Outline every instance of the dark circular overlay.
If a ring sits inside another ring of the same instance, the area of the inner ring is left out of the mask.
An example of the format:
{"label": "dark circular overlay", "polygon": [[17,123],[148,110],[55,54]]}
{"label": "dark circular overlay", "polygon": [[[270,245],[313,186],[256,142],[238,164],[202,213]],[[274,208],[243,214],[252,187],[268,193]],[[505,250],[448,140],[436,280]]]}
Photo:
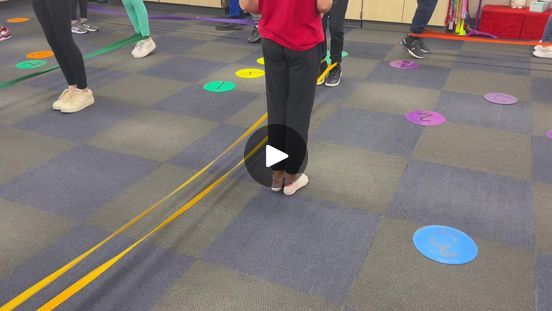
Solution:
{"label": "dark circular overlay", "polygon": [[[299,173],[303,173],[307,165],[308,159],[308,152],[305,141],[298,132],[287,126],[283,125],[269,125],[261,128],[254,132],[247,141],[244,152],[245,164],[247,171],[253,179],[262,185],[270,188],[272,184],[272,175],[274,166],[281,164],[285,166],[291,163],[301,163]],[[269,132],[276,133],[285,134],[285,136],[274,135],[273,137],[285,137],[285,144],[289,146],[293,144],[295,146],[294,150],[300,150],[300,152],[295,152],[291,153],[273,139],[269,139],[268,144],[282,152],[286,153],[290,157],[271,167],[266,167],[266,143],[254,154],[247,159],[247,155],[267,137]]]}

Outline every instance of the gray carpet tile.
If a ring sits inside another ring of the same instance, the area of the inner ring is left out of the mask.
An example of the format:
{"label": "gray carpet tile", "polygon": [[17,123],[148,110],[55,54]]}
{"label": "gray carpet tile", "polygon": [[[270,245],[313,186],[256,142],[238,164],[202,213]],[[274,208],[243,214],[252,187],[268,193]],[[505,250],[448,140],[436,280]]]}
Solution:
{"label": "gray carpet tile", "polygon": [[205,120],[167,112],[154,110],[147,110],[123,121],[106,131],[91,139],[88,143],[95,146],[126,154],[130,154],[163,162],[171,158],[183,150],[190,144],[204,136],[212,129],[216,126],[216,123]]}
{"label": "gray carpet tile", "polygon": [[550,156],[552,153],[552,140],[545,137],[541,137],[533,136],[532,140],[533,152],[533,176],[534,180],[543,182],[552,183],[552,157]]}
{"label": "gray carpet tile", "polygon": [[77,114],[63,114],[58,111],[50,110],[42,114],[24,120],[16,124],[15,127],[22,129],[40,133],[47,135],[64,139],[75,142],[82,142],[91,138],[136,113],[136,109],[126,105],[115,104],[98,96],[96,104]]}
{"label": "gray carpet tile", "polygon": [[409,156],[414,149],[424,127],[414,125],[405,120],[403,116],[394,115],[386,113],[368,111],[359,109],[347,108],[339,108],[315,134],[314,138],[322,141],[359,148],[363,148],[378,152],[404,156]]}
{"label": "gray carpet tile", "polygon": [[191,85],[183,90],[161,101],[156,108],[166,111],[180,113],[208,120],[219,122],[225,121],[228,118],[239,111],[256,98],[259,94],[240,91],[234,91],[227,93],[212,93],[205,91],[201,85]]}
{"label": "gray carpet tile", "polygon": [[139,71],[140,74],[180,81],[194,82],[198,81],[218,70],[224,63],[214,60],[201,60],[188,57],[178,56],[174,56],[153,67]]}
{"label": "gray carpet tile", "polygon": [[440,92],[437,90],[411,87],[385,83],[362,83],[345,102],[346,107],[361,108],[374,111],[385,112],[402,115],[414,110],[431,110],[436,106],[439,101]]}
{"label": "gray carpet tile", "polygon": [[516,75],[522,75],[529,76],[531,72],[531,65],[529,61],[529,52],[525,56],[515,55],[502,55],[496,58],[496,54],[477,51],[468,51],[470,50],[461,52],[455,67],[460,68],[474,70],[486,71]]}
{"label": "gray carpet tile", "polygon": [[[312,181],[304,191],[307,195],[351,207],[364,209],[377,214],[384,214],[387,210],[406,166],[407,160],[401,157],[350,148],[339,145],[316,142],[311,142],[309,149],[310,156],[306,172]],[[342,159],[347,159],[345,163]]]}
{"label": "gray carpet tile", "polygon": [[11,128],[7,127],[0,127],[0,161],[0,185],[19,175],[24,173],[69,150],[72,146],[69,142],[51,137]]}
{"label": "gray carpet tile", "polygon": [[0,235],[3,237],[0,240],[0,247],[3,251],[0,254],[0,280],[40,251],[69,231],[74,225],[72,221],[35,209],[13,202],[4,199],[0,199],[0,210],[2,217],[2,224],[0,227]]}
{"label": "gray carpet tile", "polygon": [[530,182],[426,162],[418,161],[411,161],[400,183],[392,203],[389,214],[393,216],[412,220],[425,225],[441,224],[455,227],[468,233],[491,240],[500,241],[515,246],[529,249],[533,249],[534,243],[533,231],[534,227],[531,184]]}
{"label": "gray carpet tile", "polygon": [[498,105],[492,104],[487,101],[481,96],[462,93],[443,91],[439,99],[439,104],[434,110],[446,116],[449,121],[477,126],[488,127],[502,129],[525,134],[531,134],[531,121],[532,117],[531,110],[531,106],[526,102],[521,102],[515,105]]}
{"label": "gray carpet tile", "polygon": [[348,52],[350,56],[359,58],[376,59],[382,59],[394,46],[390,44],[374,43],[367,42],[353,41],[347,40],[344,44],[344,50]]}
{"label": "gray carpet tile", "polygon": [[549,225],[552,223],[552,204],[549,203],[552,202],[552,184],[540,183],[533,183],[533,206],[535,222],[535,241],[537,250],[543,252],[552,252],[552,226]]}
{"label": "gray carpet tile", "polygon": [[[117,264],[84,289],[60,307],[64,310],[149,310],[162,293],[192,265],[192,258],[175,254],[144,244],[128,255]],[[42,277],[46,276],[106,237],[108,233],[92,228],[81,226],[72,231],[29,260],[12,274],[9,279],[5,279],[0,282],[0,301],[6,301],[36,282]],[[94,268],[126,247],[132,241],[119,237],[113,240],[109,247],[102,248],[75,268],[69,273],[58,281],[37,294],[22,306],[22,310],[34,310]]]}
{"label": "gray carpet tile", "polygon": [[534,283],[535,279],[533,272],[535,268],[534,256],[533,252],[503,245],[504,244],[476,238],[479,249],[479,254],[475,261],[465,265],[455,266],[438,264],[421,255],[412,245],[412,235],[421,225],[391,217],[384,217],[380,228],[347,301],[347,305],[358,311],[371,310],[423,311],[432,310],[442,310],[446,311],[469,310],[515,311],[535,309]]}
{"label": "gray carpet tile", "polygon": [[367,81],[374,82],[380,82],[403,85],[407,86],[428,88],[435,89],[441,89],[447,80],[450,70],[447,68],[429,65],[425,65],[415,70],[399,70],[391,67],[388,63],[384,61],[379,64],[370,74],[367,79]]}
{"label": "gray carpet tile", "polygon": [[552,309],[552,253],[542,253],[537,256],[536,279],[536,289],[537,311],[544,311]]}
{"label": "gray carpet tile", "polygon": [[330,104],[340,105],[349,98],[354,91],[358,88],[359,82],[355,80],[344,78],[343,77],[338,88],[330,88],[323,86],[319,86],[316,91],[315,104],[321,105]]}
{"label": "gray carpet tile", "polygon": [[192,311],[197,310],[214,311],[218,310],[239,311],[247,310],[270,311],[276,310],[289,311],[299,310],[310,311],[341,311],[340,307],[328,301],[306,294],[292,290],[286,287],[274,284],[257,277],[240,273],[200,261],[196,261],[187,274],[176,282],[174,286],[167,292],[153,310],[188,310]]}
{"label": "gray carpet tile", "polygon": [[377,230],[380,217],[357,209],[349,209],[306,197],[285,198],[279,194],[270,194],[268,190],[264,190],[249,203],[247,207],[219,238],[203,253],[203,258],[209,262],[217,263],[229,268],[260,277],[267,280],[340,303],[344,301],[364,257]]}
{"label": "gray carpet tile", "polygon": [[532,106],[532,111],[533,115],[532,120],[532,135],[543,136],[550,130],[552,130],[552,105],[542,104],[538,104],[534,103]]}
{"label": "gray carpet tile", "polygon": [[527,76],[492,72],[488,70],[473,70],[457,68],[452,68],[443,89],[447,90],[484,96],[486,93],[497,92],[506,93],[515,96],[522,101],[531,102],[531,78]]}
{"label": "gray carpet tile", "polygon": [[532,78],[531,91],[532,97],[532,101],[545,104],[552,104],[552,90],[550,86],[552,82],[552,79]]}
{"label": "gray carpet tile", "polygon": [[160,36],[156,36],[154,39],[158,51],[162,51],[162,53],[172,54],[177,55],[185,54],[189,50],[198,46],[204,43],[204,41],[192,39],[175,37],[168,35],[164,35]]}
{"label": "gray carpet tile", "polygon": [[43,165],[42,165],[19,176],[0,187],[0,196],[36,208],[62,216],[79,220],[83,220],[118,194],[142,178],[157,167],[158,163],[138,157],[114,153],[109,151],[88,146],[77,146],[69,151]]}
{"label": "gray carpet tile", "polygon": [[[221,124],[210,132],[205,136],[195,142],[183,151],[171,159],[168,163],[195,169],[200,169],[206,165],[227,148],[227,147],[244,133],[247,129],[240,127],[231,125]],[[243,144],[234,149],[233,153],[241,154],[243,148]],[[224,167],[217,163],[216,168],[220,169],[224,169]]]}
{"label": "gray carpet tile", "polygon": [[531,180],[532,173],[531,144],[531,136],[489,128],[475,127],[452,122],[448,122],[438,127],[426,128],[418,141],[414,154],[414,158],[429,161],[450,165],[467,169],[480,171],[527,180]]}
{"label": "gray carpet tile", "polygon": [[[94,90],[113,83],[121,78],[125,77],[125,73],[110,69],[102,68],[98,68],[90,66],[86,66],[86,71],[89,87]],[[38,77],[29,81],[27,84],[34,87],[38,87],[49,90],[56,90],[60,92],[66,88],[67,88],[67,84],[63,75],[59,69],[55,71]]]}

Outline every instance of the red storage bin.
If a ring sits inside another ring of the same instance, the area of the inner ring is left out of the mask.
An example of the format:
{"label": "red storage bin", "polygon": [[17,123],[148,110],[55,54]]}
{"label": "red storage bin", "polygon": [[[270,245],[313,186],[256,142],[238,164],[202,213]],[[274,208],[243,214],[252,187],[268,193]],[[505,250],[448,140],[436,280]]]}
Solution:
{"label": "red storage bin", "polygon": [[547,22],[552,13],[552,9],[542,13],[529,12],[529,8],[519,9],[514,9],[508,6],[494,5],[485,5],[482,11],[480,26],[480,30],[486,32],[493,34],[501,38],[510,39],[533,40],[541,39]]}

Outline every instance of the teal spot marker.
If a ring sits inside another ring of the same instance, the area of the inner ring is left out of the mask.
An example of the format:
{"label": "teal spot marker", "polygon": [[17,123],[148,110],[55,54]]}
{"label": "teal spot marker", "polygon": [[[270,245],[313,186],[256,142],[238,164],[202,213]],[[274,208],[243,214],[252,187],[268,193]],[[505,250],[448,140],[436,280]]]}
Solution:
{"label": "teal spot marker", "polygon": [[[326,55],[326,58],[325,59],[328,64],[331,64],[331,55],[329,50]],[[343,57],[348,57],[349,55],[349,53],[345,51],[342,51],[342,57],[345,58]]]}
{"label": "teal spot marker", "polygon": [[17,63],[15,67],[19,69],[31,70],[45,66],[47,63],[47,61],[43,60],[26,60],[28,61],[24,61]]}
{"label": "teal spot marker", "polygon": [[204,90],[209,92],[216,93],[223,93],[232,91],[236,88],[236,84],[232,82],[228,81],[212,81],[207,83],[203,86]]}

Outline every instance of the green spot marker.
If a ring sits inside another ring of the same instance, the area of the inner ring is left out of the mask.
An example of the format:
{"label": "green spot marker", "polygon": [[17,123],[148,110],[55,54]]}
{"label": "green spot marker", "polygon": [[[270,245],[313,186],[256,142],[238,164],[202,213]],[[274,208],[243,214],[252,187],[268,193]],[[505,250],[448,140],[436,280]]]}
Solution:
{"label": "green spot marker", "polygon": [[206,91],[214,93],[223,93],[232,91],[236,88],[236,84],[232,82],[228,81],[212,81],[207,83],[202,87],[206,90]]}
{"label": "green spot marker", "polygon": [[29,70],[38,68],[46,65],[47,63],[47,61],[43,60],[26,60],[28,61],[23,61],[16,64],[16,68],[20,69],[24,69]]}
{"label": "green spot marker", "polygon": [[[328,64],[331,64],[331,56],[330,51],[328,51],[325,59]],[[342,51],[342,56],[343,58],[349,56],[349,53],[345,51]]]}

